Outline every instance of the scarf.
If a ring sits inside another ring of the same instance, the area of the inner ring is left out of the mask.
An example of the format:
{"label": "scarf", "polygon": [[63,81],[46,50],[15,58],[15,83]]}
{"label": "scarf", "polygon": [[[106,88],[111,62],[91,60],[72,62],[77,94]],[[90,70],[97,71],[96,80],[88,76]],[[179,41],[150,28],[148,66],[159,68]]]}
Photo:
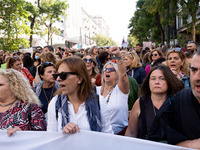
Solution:
{"label": "scarf", "polygon": [[[85,102],[85,108],[87,112],[88,121],[89,121],[90,128],[92,131],[96,131],[101,132],[101,119],[100,112],[99,108],[98,103],[94,95],[90,95]],[[65,95],[59,95],[57,100],[56,103],[56,110],[62,114],[62,128],[70,121],[68,109],[68,97]]]}

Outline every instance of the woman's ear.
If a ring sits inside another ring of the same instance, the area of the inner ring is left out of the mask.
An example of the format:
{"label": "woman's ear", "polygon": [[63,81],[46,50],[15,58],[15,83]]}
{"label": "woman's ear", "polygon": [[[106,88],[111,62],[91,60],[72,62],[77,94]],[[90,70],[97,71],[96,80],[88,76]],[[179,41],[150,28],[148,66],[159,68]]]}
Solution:
{"label": "woman's ear", "polygon": [[83,79],[81,76],[78,76],[79,80],[78,79],[78,84],[81,84]]}

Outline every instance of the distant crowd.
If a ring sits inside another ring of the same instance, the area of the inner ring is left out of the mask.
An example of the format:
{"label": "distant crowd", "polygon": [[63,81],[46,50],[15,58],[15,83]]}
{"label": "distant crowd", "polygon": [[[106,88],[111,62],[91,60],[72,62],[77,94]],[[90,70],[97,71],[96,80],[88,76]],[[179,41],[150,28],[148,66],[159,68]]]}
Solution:
{"label": "distant crowd", "polygon": [[9,136],[17,131],[26,130],[31,130],[57,132],[63,132],[69,134],[79,132],[82,130],[88,130],[126,136],[167,143],[180,146],[200,149],[200,52],[193,41],[189,41],[186,48],[179,45],[171,46],[165,45],[161,47],[143,47],[138,43],[135,48],[103,47],[92,46],[85,49],[65,49],[58,46],[55,50],[52,46],[38,47],[34,49],[32,53],[12,52],[0,50],[0,62],[1,66],[0,75],[0,129],[6,129]]}

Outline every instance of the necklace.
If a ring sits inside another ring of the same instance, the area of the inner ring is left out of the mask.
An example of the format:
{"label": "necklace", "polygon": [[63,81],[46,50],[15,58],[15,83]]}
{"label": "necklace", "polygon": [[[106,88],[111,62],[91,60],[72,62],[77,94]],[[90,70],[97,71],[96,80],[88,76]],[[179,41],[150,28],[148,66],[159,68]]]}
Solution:
{"label": "necklace", "polygon": [[108,93],[109,91],[108,97],[106,101],[107,105],[109,103],[110,97],[114,88],[116,87],[114,86],[111,91],[107,90],[104,86],[101,94],[102,96],[103,94],[103,92],[105,88]]}
{"label": "necklace", "polygon": [[3,105],[1,104],[0,103],[0,107],[6,107],[13,104],[17,101],[17,99],[12,102],[8,104]]}
{"label": "necklace", "polygon": [[49,103],[53,95],[54,87],[55,86],[53,86],[49,100],[43,87],[44,86],[42,86],[45,97],[49,105]]}

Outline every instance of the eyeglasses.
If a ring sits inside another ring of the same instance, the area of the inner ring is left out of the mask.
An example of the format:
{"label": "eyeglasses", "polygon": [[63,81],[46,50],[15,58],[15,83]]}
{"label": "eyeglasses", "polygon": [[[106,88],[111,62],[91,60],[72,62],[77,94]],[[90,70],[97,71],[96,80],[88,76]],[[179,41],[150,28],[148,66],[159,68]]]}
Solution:
{"label": "eyeglasses", "polygon": [[168,52],[173,51],[173,50],[177,52],[179,52],[183,49],[181,48],[171,48],[173,49],[168,49]]}
{"label": "eyeglasses", "polygon": [[61,80],[66,80],[66,79],[70,74],[74,75],[78,75],[78,73],[74,72],[63,72],[59,73],[53,74],[53,78],[56,80],[58,76],[59,76]]}
{"label": "eyeglasses", "polygon": [[108,71],[109,72],[114,72],[116,70],[113,68],[104,68],[103,71],[104,72]]}
{"label": "eyeglasses", "polygon": [[92,59],[88,59],[84,58],[83,60],[84,62],[88,62],[88,60],[91,64],[93,61]]}
{"label": "eyeglasses", "polygon": [[126,55],[130,54],[132,57],[133,59],[134,57],[134,56],[132,52],[127,52]]}
{"label": "eyeglasses", "polygon": [[151,56],[157,56],[159,54],[151,54]]}
{"label": "eyeglasses", "polygon": [[188,41],[188,44],[195,43],[194,41]]}

